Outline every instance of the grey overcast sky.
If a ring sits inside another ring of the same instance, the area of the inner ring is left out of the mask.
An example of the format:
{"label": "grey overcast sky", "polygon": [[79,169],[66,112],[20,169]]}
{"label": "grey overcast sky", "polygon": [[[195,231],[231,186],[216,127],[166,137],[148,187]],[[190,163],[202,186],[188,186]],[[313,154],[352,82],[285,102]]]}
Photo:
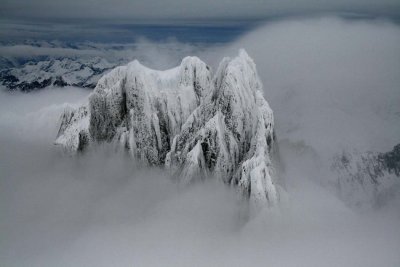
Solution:
{"label": "grey overcast sky", "polygon": [[11,19],[15,18],[44,19],[74,19],[78,18],[101,19],[114,19],[147,20],[164,19],[168,20],[175,19],[232,19],[257,19],[277,15],[288,15],[321,12],[338,12],[365,13],[375,15],[385,15],[396,16],[400,15],[400,0],[0,0],[1,4],[0,11],[0,17]]}

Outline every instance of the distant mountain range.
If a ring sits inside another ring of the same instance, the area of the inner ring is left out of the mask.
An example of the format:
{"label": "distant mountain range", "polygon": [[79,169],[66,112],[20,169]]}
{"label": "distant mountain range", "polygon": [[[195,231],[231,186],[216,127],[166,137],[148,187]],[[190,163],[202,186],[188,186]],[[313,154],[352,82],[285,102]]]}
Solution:
{"label": "distant mountain range", "polygon": [[0,71],[0,83],[10,90],[20,90],[26,92],[44,88],[50,86],[62,87],[67,86],[75,86],[85,88],[94,88],[96,85],[100,77],[117,65],[115,64],[109,63],[105,58],[95,57],[90,59],[77,58],[75,59],[68,58],[47,60],[34,62],[29,62],[20,67],[7,68],[7,69]]}
{"label": "distant mountain range", "polygon": [[84,88],[94,88],[98,80],[106,73],[117,66],[123,65],[135,59],[138,59],[145,63],[162,69],[168,66],[172,63],[176,63],[187,54],[192,52],[193,50],[200,51],[203,46],[199,44],[193,45],[188,44],[177,48],[173,41],[164,43],[162,47],[159,46],[146,40],[139,40],[138,42],[126,44],[102,43],[91,43],[48,42],[44,41],[40,42],[28,41],[21,43],[0,43],[0,86],[8,90],[14,90],[27,92],[37,90],[51,86],[59,87],[72,86]]}

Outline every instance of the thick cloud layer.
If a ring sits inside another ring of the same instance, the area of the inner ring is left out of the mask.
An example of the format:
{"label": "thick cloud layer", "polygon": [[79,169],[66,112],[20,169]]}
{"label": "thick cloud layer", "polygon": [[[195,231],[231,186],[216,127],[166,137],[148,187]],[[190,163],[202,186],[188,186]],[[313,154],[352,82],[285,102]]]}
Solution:
{"label": "thick cloud layer", "polygon": [[400,47],[400,26],[383,21],[349,21],[333,18],[328,18],[285,21],[266,26],[252,32],[233,44],[230,48],[232,54],[240,47],[244,47],[255,59],[264,84],[266,96],[275,112],[276,120],[280,138],[303,141],[322,151],[345,148],[350,145],[361,150],[371,149],[384,151],[389,150],[400,141],[399,135],[400,131],[400,89]]}
{"label": "thick cloud layer", "polygon": [[[52,144],[57,131],[57,122],[66,102],[78,105],[89,92],[71,88],[60,90],[47,90],[32,94],[0,93],[0,265],[11,266],[244,266],[252,265],[279,266],[398,266],[400,262],[398,251],[400,244],[400,215],[397,202],[381,210],[362,213],[352,210],[321,184],[331,176],[325,168],[331,155],[343,147],[384,150],[398,142],[399,124],[399,51],[400,29],[395,25],[369,21],[350,23],[335,19],[282,22],[263,27],[227,47],[213,49],[201,55],[214,66],[224,54],[236,53],[238,47],[246,48],[255,61],[264,84],[266,97],[274,110],[285,171],[288,196],[279,210],[265,211],[245,224],[246,207],[237,202],[235,194],[222,185],[211,182],[181,189],[163,174],[162,170],[149,170],[140,166],[124,155],[106,146],[74,159],[61,154]],[[171,54],[171,61],[180,60]]]}
{"label": "thick cloud layer", "polygon": [[35,0],[31,1],[19,0],[2,0],[2,13],[3,17],[44,18],[105,18],[112,19],[121,18],[139,20],[167,19],[172,21],[182,19],[205,19],[209,18],[230,19],[245,19],[264,18],[271,15],[292,14],[308,12],[318,12],[322,11],[327,12],[369,12],[375,14],[390,14],[399,15],[400,9],[400,5],[398,1],[394,0],[383,0],[379,1],[369,0],[346,0],[326,1],[300,0],[295,2],[288,0],[226,0],[212,1],[154,0],[139,1],[119,0],[99,0],[95,2],[88,0],[72,0],[68,1],[58,0]]}

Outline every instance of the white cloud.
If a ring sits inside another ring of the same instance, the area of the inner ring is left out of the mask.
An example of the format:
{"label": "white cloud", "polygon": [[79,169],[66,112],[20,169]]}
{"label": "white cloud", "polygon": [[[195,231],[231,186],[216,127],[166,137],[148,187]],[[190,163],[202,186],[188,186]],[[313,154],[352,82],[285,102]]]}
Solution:
{"label": "white cloud", "polygon": [[274,111],[280,138],[304,140],[308,144],[323,151],[351,146],[364,150],[368,149],[385,151],[391,149],[395,144],[400,143],[399,135],[400,129],[400,93],[399,89],[400,79],[400,40],[400,26],[383,21],[347,21],[333,18],[295,20],[278,22],[251,32],[229,48],[232,54],[240,47],[245,47],[251,56],[253,56],[264,84],[265,94]]}

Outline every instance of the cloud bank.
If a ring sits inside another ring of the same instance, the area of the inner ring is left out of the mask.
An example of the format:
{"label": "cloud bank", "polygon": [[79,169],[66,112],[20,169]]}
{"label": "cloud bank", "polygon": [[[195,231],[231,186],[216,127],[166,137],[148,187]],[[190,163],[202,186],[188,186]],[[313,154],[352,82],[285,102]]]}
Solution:
{"label": "cloud bank", "polygon": [[400,96],[399,86],[400,82],[400,49],[397,44],[400,40],[400,29],[398,25],[382,21],[348,21],[332,17],[328,18],[285,21],[267,26],[254,31],[233,44],[228,50],[233,54],[238,47],[245,47],[254,58],[264,83],[266,96],[275,112],[278,130],[281,138],[302,140],[316,148],[321,148],[319,152],[351,146],[363,150],[369,149],[381,151],[389,150],[399,142]]}

